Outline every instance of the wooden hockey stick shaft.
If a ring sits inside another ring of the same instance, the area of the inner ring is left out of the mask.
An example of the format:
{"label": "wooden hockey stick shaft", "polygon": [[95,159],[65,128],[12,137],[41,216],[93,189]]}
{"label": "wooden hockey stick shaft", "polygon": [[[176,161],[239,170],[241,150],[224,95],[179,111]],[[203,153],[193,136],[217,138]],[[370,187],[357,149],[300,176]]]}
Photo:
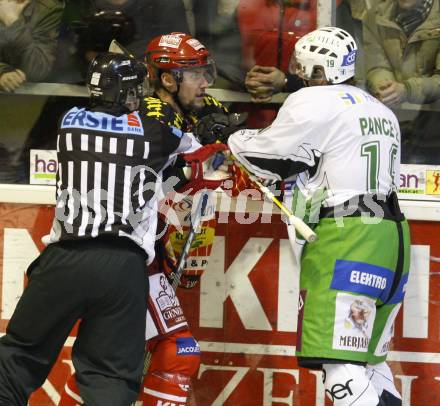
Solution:
{"label": "wooden hockey stick shaft", "polygon": [[317,240],[317,235],[307,224],[297,217],[279,200],[276,197],[269,188],[264,185],[256,176],[251,173],[241,164],[235,159],[235,161],[243,171],[247,174],[249,178],[260,190],[264,195],[268,198],[285,214],[288,219],[289,224],[293,225],[298,233],[304,238],[307,242],[312,243]]}
{"label": "wooden hockey stick shaft", "polygon": [[182,275],[186,260],[188,256],[193,241],[196,235],[199,231],[199,227],[203,216],[205,213],[209,197],[209,192],[205,190],[200,196],[195,212],[195,217],[191,220],[189,233],[188,235],[177,264],[174,273],[172,285],[173,290],[176,291],[179,284]]}

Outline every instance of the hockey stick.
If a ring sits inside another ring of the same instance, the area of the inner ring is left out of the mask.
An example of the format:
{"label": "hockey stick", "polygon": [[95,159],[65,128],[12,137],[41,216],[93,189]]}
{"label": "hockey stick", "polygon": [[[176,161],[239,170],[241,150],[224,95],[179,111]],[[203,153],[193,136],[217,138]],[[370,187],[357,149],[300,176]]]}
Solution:
{"label": "hockey stick", "polygon": [[290,235],[296,236],[295,229],[307,242],[312,243],[317,240],[317,236],[315,232],[304,222],[300,218],[295,216],[280,200],[278,200],[268,187],[267,187],[254,175],[248,171],[234,156],[234,160],[239,166],[248,176],[251,181],[257,186],[264,195],[266,197],[272,201],[286,216],[288,220],[287,227],[293,227],[293,230],[290,230]]}
{"label": "hockey stick", "polygon": [[[199,199],[196,209],[194,213],[194,218],[191,217],[190,229],[174,272],[173,273],[172,281],[171,286],[174,291],[176,291],[183,273],[184,266],[196,234],[201,231],[199,230],[202,217],[205,213],[209,197],[209,192],[206,190],[204,190]],[[152,352],[148,351],[145,356],[144,362],[143,375],[141,376],[145,377],[151,364]]]}
{"label": "hockey stick", "polygon": [[176,291],[180,281],[183,271],[184,266],[190,250],[191,246],[196,234],[200,232],[199,228],[200,228],[201,219],[205,213],[209,197],[209,193],[205,189],[201,195],[195,211],[195,216],[193,220],[191,220],[190,229],[186,241],[184,245],[175,270],[172,275],[173,281],[171,285],[174,291]]}

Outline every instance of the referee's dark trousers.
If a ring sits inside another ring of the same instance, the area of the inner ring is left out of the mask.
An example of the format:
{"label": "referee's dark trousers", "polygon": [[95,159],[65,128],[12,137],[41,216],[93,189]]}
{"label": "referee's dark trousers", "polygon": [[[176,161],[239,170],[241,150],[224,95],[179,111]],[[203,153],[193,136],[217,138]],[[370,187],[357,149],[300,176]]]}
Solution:
{"label": "referee's dark trousers", "polygon": [[72,348],[72,357],[82,398],[87,406],[127,406],[134,402],[138,394],[142,372],[145,343],[145,327],[148,286],[146,255],[142,249],[126,237],[100,238],[57,243],[48,246],[31,266],[29,282],[8,325],[6,335],[0,339],[0,406],[25,406],[30,394],[43,384],[76,321],[81,319],[77,337]]}

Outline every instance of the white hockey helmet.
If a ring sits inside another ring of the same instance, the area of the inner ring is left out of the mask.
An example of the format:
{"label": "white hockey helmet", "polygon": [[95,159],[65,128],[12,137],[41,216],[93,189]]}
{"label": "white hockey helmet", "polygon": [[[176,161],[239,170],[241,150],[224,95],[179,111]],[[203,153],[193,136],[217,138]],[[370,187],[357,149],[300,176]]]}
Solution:
{"label": "white hockey helmet", "polygon": [[310,80],[315,66],[322,66],[328,81],[333,84],[342,83],[355,75],[355,62],[357,50],[357,46],[355,41],[351,35],[346,31],[337,27],[323,27],[310,32],[299,39],[295,46],[295,54],[296,62],[301,71],[301,75],[305,80]]}

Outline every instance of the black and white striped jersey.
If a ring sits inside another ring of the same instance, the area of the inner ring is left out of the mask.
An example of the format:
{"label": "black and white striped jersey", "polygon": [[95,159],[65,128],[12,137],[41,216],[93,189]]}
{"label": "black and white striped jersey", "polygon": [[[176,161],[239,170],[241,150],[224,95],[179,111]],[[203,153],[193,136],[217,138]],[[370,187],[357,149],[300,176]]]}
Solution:
{"label": "black and white striped jersey", "polygon": [[132,239],[147,252],[150,263],[153,259],[157,220],[157,198],[161,196],[163,169],[171,164],[177,154],[192,151],[201,147],[192,135],[174,127],[166,126],[154,118],[140,117],[138,112],[117,116],[101,111],[94,111],[75,107],[66,113],[60,123],[57,144],[58,165],[56,195],[57,202],[54,222],[50,235],[50,242],[96,237],[104,235],[124,236]]}

